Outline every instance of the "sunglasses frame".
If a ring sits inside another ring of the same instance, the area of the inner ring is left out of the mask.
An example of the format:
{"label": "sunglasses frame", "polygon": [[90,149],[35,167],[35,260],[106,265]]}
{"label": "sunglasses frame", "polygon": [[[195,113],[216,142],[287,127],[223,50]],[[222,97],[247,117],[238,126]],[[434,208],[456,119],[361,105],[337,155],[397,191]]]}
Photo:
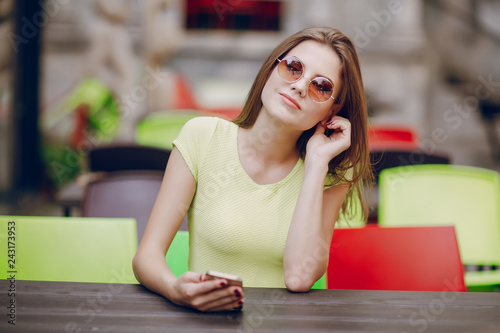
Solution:
{"label": "sunglasses frame", "polygon": [[[288,83],[292,83],[297,82],[301,79],[304,78],[308,80],[309,82],[307,92],[308,96],[316,103],[322,104],[327,102],[331,99],[333,99],[336,104],[336,100],[334,96],[333,97],[334,91],[334,83],[328,78],[324,76],[316,76],[312,79],[310,79],[304,76],[305,69],[305,65],[298,57],[294,56],[286,56],[282,58],[283,59],[277,58],[278,64],[277,66],[277,70],[278,74],[282,80]],[[332,86],[332,92],[330,97],[326,100],[321,102],[322,101],[317,101],[312,98],[309,93],[310,86],[312,82],[312,81],[317,78],[323,78],[330,82]],[[281,62],[288,58],[293,58],[297,60],[301,64],[302,68],[302,72],[300,76],[300,77],[295,80],[290,81],[283,78],[281,74],[280,73],[279,66]]]}

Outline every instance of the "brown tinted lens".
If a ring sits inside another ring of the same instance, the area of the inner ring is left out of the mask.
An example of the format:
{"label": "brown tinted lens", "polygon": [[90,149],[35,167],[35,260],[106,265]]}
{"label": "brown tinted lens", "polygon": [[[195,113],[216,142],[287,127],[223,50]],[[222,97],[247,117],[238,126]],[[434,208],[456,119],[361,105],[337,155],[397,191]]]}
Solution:
{"label": "brown tinted lens", "polygon": [[297,81],[302,76],[303,70],[303,66],[299,59],[292,57],[286,57],[278,64],[278,73],[281,77],[283,79],[290,82]]}
{"label": "brown tinted lens", "polygon": [[312,100],[319,102],[324,102],[328,100],[332,96],[333,92],[333,85],[331,81],[325,78],[317,77],[310,81],[309,90],[309,94]]}

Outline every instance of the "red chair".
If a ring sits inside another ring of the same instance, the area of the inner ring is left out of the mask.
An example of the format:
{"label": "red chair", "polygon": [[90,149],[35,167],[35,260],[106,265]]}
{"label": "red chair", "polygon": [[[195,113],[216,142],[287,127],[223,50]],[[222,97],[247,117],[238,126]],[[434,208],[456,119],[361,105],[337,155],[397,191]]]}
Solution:
{"label": "red chair", "polygon": [[388,227],[368,226],[363,228],[357,228],[335,229],[332,240],[330,250],[329,264],[327,270],[327,289],[386,290],[431,291],[467,291],[464,279],[464,272],[459,253],[454,226],[430,227]]}
{"label": "red chair", "polygon": [[207,115],[216,116],[223,118],[227,120],[231,120],[237,117],[241,112],[241,107],[220,107],[216,108],[210,107],[205,107],[199,104],[192,89],[189,84],[187,80],[181,75],[177,75],[175,86],[175,91],[172,105],[172,109],[177,110],[197,110]]}
{"label": "red chair", "polygon": [[177,75],[176,78],[174,98],[172,106],[172,109],[198,109],[198,104],[193,92],[187,80],[181,75]]}
{"label": "red chair", "polygon": [[371,125],[369,128],[368,139],[369,137],[369,145],[370,149],[385,149],[389,148],[406,149],[416,149],[418,145],[418,137],[416,132],[412,128],[406,127],[387,126]]}

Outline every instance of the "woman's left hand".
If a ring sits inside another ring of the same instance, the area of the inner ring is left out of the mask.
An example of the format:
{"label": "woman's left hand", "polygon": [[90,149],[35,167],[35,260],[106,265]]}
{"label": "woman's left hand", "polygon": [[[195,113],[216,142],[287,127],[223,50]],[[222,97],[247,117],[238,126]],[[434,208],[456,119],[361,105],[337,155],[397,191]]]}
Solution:
{"label": "woman's left hand", "polygon": [[[306,147],[306,160],[310,159],[314,160],[316,165],[317,162],[327,164],[333,158],[350,147],[351,143],[351,122],[347,119],[339,116],[335,116],[328,122],[319,122],[317,125],[316,130],[309,140]],[[325,135],[326,128],[335,130],[333,134],[329,137]]]}

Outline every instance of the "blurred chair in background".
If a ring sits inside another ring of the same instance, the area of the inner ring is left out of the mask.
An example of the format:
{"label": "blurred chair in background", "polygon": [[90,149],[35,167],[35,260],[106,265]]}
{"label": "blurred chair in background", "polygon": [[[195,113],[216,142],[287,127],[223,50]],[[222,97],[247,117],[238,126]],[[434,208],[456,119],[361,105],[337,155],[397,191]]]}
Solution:
{"label": "blurred chair in background", "polygon": [[153,170],[164,171],[166,167],[170,154],[170,150],[149,146],[128,144],[126,145],[113,145],[97,147],[89,151],[88,156],[88,163],[90,172],[107,172],[131,170]]}
{"label": "blurred chair in background", "polygon": [[[241,112],[241,108],[238,102],[238,106],[228,107],[208,107],[200,104],[197,99],[187,79],[183,75],[179,74],[175,78],[174,97],[170,109],[180,111],[185,110],[189,112],[191,110],[197,110],[202,113],[230,120],[234,119]],[[217,85],[217,81],[204,83],[210,86]],[[238,87],[234,88],[239,92]],[[248,91],[249,87],[244,92]]]}
{"label": "blurred chair in background", "polygon": [[387,149],[382,148],[382,144],[370,151],[370,163],[371,161],[375,182],[370,192],[371,206],[369,218],[369,224],[376,224],[378,220],[378,204],[379,198],[378,185],[380,172],[385,169],[395,167],[409,165],[432,164],[450,164],[451,160],[450,156],[442,152],[436,152],[432,154],[426,154],[420,150],[416,149],[412,149],[396,148],[392,147]]}
{"label": "blurred chair in background", "polygon": [[90,150],[87,156],[88,172],[81,175],[77,180],[66,185],[56,194],[56,202],[63,207],[65,217],[71,215],[71,208],[80,207],[83,200],[86,185],[90,181],[105,177],[107,172],[130,170],[153,170],[164,171],[166,167],[170,154],[170,150],[161,148],[134,144],[122,144],[97,147]]}
{"label": "blurred chair in background", "polygon": [[189,235],[188,231],[183,230],[179,230],[173,240],[166,255],[166,261],[172,271],[177,278],[188,270],[189,244]]}
{"label": "blurred chair in background", "polygon": [[[137,234],[135,221],[131,218],[114,219],[92,218],[38,217],[34,216],[0,216],[0,237],[2,248],[7,248],[7,238],[15,235],[16,250],[15,261],[16,280],[23,280],[107,283],[137,283],[133,273],[131,263],[137,249]],[[0,273],[2,279],[8,279],[7,268]],[[10,235],[7,230],[15,232]]]}
{"label": "blurred chair in background", "polygon": [[398,149],[374,149],[370,151],[370,159],[373,166],[373,169],[375,180],[378,184],[380,172],[385,169],[394,167],[410,165],[431,164],[450,164],[451,159],[447,154],[439,152],[432,154],[426,154],[420,150],[410,149],[412,150]]}
{"label": "blurred chair in background", "polygon": [[389,226],[455,225],[462,261],[466,266],[465,281],[470,291],[481,290],[492,290],[500,285],[500,232],[500,179],[497,172],[480,168],[451,165],[413,165],[382,170],[380,177],[379,225]]}
{"label": "blurred chair in background", "polygon": [[[174,110],[185,110],[189,113],[189,110],[198,110],[199,106],[195,96],[186,78],[181,74],[177,74],[175,78],[174,95],[171,108]],[[161,110],[160,108],[156,110]]]}
{"label": "blurred chair in background", "polygon": [[[82,207],[82,215],[88,217],[128,217],[135,218],[137,222],[137,230],[138,240],[140,241],[145,229],[153,206],[159,191],[162,182],[164,171],[146,170],[140,171],[119,171],[107,174],[106,177],[90,182],[87,186]],[[187,230],[187,220],[185,218],[181,226],[181,230]]]}
{"label": "blurred chair in background", "polygon": [[370,203],[370,210],[368,220],[368,224],[376,224],[378,219],[377,215],[378,207],[378,180],[380,171],[386,168],[396,166],[432,162],[430,157],[423,156],[424,154],[418,150],[418,136],[416,132],[413,128],[402,126],[378,125],[370,124],[368,134],[370,157],[370,161],[373,167],[375,183],[367,193]]}
{"label": "blurred chair in background", "polygon": [[374,125],[370,125],[368,135],[370,149],[379,149],[396,148],[415,149],[418,147],[419,139],[415,130],[409,127],[405,127]]}
{"label": "blurred chair in background", "polygon": [[146,145],[158,147],[171,150],[173,140],[175,140],[186,122],[195,117],[206,115],[195,110],[181,110],[175,111],[158,111],[150,114],[144,117],[137,123],[135,135],[136,142],[141,145]]}
{"label": "blurred chair in background", "polygon": [[331,244],[329,262],[327,270],[327,283],[328,289],[387,290],[438,291],[466,291],[463,268],[460,257],[453,226],[439,227],[389,228],[374,226],[369,226],[364,228],[335,229]]}

